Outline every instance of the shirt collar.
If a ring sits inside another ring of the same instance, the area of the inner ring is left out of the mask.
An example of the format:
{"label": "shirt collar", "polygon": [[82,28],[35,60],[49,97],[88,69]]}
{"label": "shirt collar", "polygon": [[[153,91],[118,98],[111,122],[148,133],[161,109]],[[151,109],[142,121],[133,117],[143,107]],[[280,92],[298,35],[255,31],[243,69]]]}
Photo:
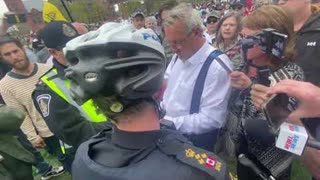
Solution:
{"label": "shirt collar", "polygon": [[30,75],[25,75],[13,72],[12,71],[8,72],[8,76],[13,77],[11,78],[22,79],[26,79],[31,77],[35,75],[38,71],[38,66],[35,62],[34,67],[34,68]]}
{"label": "shirt collar", "polygon": [[64,71],[67,67],[61,64],[54,58],[53,59],[53,64],[54,68],[56,68],[58,72],[58,76],[62,78],[63,80],[65,77],[65,71]]}
{"label": "shirt collar", "polygon": [[112,143],[120,146],[125,148],[132,149],[142,149],[148,147],[157,142],[161,135],[162,134],[160,130],[151,131],[143,132],[131,132],[119,130],[119,129],[115,127],[112,136],[112,140],[111,138]]}
{"label": "shirt collar", "polygon": [[[187,61],[194,65],[202,62],[205,61],[210,52],[213,50],[213,48],[209,43],[205,42],[202,46],[194,55],[190,57]],[[209,53],[208,51],[209,49],[210,51]]]}

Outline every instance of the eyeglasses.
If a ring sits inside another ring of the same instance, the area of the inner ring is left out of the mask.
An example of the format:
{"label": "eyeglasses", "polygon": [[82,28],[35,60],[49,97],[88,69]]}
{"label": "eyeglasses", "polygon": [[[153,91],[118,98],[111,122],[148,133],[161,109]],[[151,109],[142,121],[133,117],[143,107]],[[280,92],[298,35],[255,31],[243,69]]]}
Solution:
{"label": "eyeglasses", "polygon": [[170,42],[171,41],[167,41],[170,46],[175,47],[180,49],[181,48],[182,48],[185,43],[188,39],[192,33],[194,31],[190,31],[192,32],[188,33],[186,37],[181,40]]}
{"label": "eyeglasses", "polygon": [[207,20],[207,24],[215,23],[219,21],[218,20],[217,18],[208,18]]}

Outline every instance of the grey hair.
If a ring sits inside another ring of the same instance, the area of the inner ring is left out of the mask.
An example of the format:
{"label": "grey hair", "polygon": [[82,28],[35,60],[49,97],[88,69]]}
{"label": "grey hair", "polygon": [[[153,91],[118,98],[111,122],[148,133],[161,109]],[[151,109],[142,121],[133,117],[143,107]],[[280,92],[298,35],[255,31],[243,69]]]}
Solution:
{"label": "grey hair", "polygon": [[203,32],[204,28],[203,23],[201,18],[197,10],[193,9],[191,5],[186,3],[181,3],[169,11],[168,17],[164,19],[164,26],[172,27],[178,20],[187,26],[186,33],[188,34],[192,32],[195,28],[198,28],[202,30]]}
{"label": "grey hair", "polygon": [[152,21],[150,22],[156,23],[157,21],[155,17],[153,16],[148,16],[147,18],[146,16],[145,22]]}

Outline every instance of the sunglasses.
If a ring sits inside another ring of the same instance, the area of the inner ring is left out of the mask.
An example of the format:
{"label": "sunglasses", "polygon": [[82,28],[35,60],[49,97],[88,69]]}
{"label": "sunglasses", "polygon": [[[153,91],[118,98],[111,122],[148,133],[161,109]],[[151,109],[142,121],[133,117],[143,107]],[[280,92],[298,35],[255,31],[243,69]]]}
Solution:
{"label": "sunglasses", "polygon": [[207,24],[215,23],[219,21],[218,20],[217,18],[208,18],[207,20]]}

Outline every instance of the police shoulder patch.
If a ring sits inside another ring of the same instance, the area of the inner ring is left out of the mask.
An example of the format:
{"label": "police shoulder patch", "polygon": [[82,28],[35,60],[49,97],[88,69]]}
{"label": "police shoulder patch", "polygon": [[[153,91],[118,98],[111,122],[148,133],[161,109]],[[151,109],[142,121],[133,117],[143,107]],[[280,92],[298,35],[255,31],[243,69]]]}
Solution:
{"label": "police shoulder patch", "polygon": [[51,95],[47,94],[43,94],[38,96],[37,95],[36,100],[43,116],[44,117],[48,117],[50,113],[50,107]]}
{"label": "police shoulder patch", "polygon": [[226,176],[227,178],[227,170],[226,163],[220,158],[213,153],[196,147],[190,144],[186,143],[184,145],[184,151],[183,151],[178,154],[177,155],[177,159],[178,159],[184,163],[201,170],[207,173],[216,179],[225,179]]}
{"label": "police shoulder patch", "polygon": [[200,148],[198,148],[193,145],[187,140],[185,136],[177,133],[171,133],[175,132],[171,130],[162,129],[162,131],[171,132],[165,137],[160,139],[157,145],[162,152],[170,156],[173,156],[182,163],[183,163],[192,167],[200,170],[208,174],[216,179],[224,179],[228,176],[227,173],[227,169],[226,164],[223,160],[213,153]]}

